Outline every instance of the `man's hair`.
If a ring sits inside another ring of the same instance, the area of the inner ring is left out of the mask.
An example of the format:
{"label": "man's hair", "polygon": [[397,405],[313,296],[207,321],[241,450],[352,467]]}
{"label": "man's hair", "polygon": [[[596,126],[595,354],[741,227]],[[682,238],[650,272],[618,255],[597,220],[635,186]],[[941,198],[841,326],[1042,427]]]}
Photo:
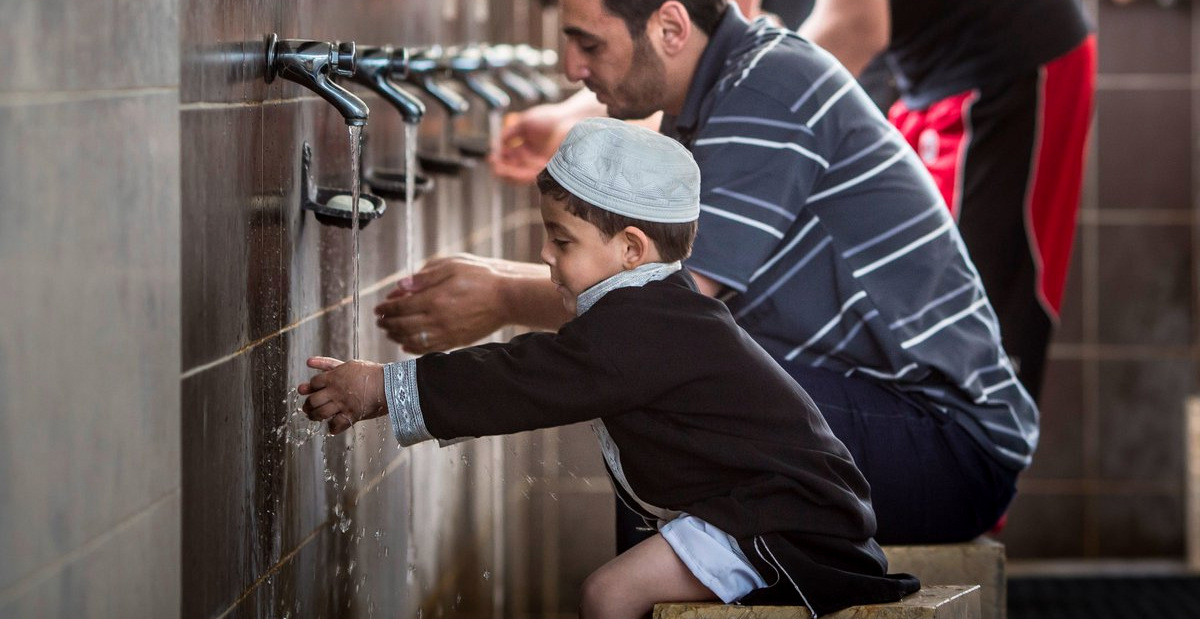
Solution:
{"label": "man's hair", "polygon": [[[667,0],[601,0],[605,10],[621,18],[635,41],[644,36],[646,25],[650,15],[659,9]],[[727,7],[728,0],[678,0],[687,10],[692,22],[708,36],[712,35]]]}
{"label": "man's hair", "polygon": [[551,176],[544,168],[537,177],[537,186],[541,194],[564,202],[569,213],[586,221],[598,228],[606,241],[622,230],[631,226],[642,230],[655,245],[663,262],[673,262],[687,258],[690,254],[697,228],[697,222],[675,223],[654,222],[636,219],[614,213],[594,205],[569,192]]}

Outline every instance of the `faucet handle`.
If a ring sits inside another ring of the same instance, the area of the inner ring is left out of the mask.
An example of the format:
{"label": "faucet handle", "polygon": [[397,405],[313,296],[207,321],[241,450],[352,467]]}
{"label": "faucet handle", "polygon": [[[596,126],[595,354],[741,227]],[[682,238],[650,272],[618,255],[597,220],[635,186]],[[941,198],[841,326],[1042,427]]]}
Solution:
{"label": "faucet handle", "polygon": [[330,48],[330,64],[333,71],[336,75],[348,77],[354,75],[356,68],[355,43],[352,40],[347,42],[337,42]]}

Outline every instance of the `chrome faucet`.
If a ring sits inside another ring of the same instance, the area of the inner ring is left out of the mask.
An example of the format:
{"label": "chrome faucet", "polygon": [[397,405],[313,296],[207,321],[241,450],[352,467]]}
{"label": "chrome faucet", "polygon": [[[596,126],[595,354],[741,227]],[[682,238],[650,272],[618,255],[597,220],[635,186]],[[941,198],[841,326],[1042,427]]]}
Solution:
{"label": "chrome faucet", "polygon": [[405,79],[409,72],[409,56],[405,48],[381,47],[358,47],[357,69],[351,79],[367,87],[378,94],[396,108],[402,115],[406,123],[415,124],[420,122],[425,113],[424,103],[417,97],[396,86],[392,79]]}
{"label": "chrome faucet", "polygon": [[331,75],[353,76],[356,67],[354,42],[336,43],[294,39],[280,39],[273,33],[267,36],[266,65],[265,82],[270,83],[278,76],[302,85],[316,93],[333,105],[342,115],[349,126],[361,126],[367,123],[369,109],[363,101],[330,79]]}
{"label": "chrome faucet", "polygon": [[472,46],[448,51],[451,76],[460,81],[472,93],[481,99],[489,110],[502,110],[511,106],[511,99],[506,92],[487,79],[484,74],[492,69],[485,55],[480,48]]}
{"label": "chrome faucet", "polygon": [[449,71],[449,59],[439,45],[409,53],[407,82],[419,87],[441,105],[450,116],[457,116],[463,114],[469,109],[468,101],[452,89],[440,84],[437,78]]}

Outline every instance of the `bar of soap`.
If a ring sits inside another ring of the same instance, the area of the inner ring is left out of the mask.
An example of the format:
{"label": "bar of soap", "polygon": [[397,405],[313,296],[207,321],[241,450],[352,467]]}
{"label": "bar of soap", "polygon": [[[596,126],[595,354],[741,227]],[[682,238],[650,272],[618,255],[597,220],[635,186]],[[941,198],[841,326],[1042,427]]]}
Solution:
{"label": "bar of soap", "polygon": [[[352,212],[353,208],[353,197],[348,194],[338,194],[328,200],[327,206],[331,208],[348,212]],[[359,197],[359,214],[374,212],[374,205],[370,200]]]}

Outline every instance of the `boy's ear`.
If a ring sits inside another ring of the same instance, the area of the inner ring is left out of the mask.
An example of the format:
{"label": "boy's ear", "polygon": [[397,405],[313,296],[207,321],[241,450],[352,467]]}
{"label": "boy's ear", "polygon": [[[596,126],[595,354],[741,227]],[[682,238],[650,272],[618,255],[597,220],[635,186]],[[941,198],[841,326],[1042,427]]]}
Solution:
{"label": "boy's ear", "polygon": [[653,243],[639,227],[629,226],[620,232],[623,248],[622,262],[625,269],[629,270],[650,262],[657,260]]}
{"label": "boy's ear", "polygon": [[654,14],[650,24],[661,38],[662,51],[668,55],[673,55],[683,50],[692,33],[693,24],[686,8],[676,0],[668,0]]}

